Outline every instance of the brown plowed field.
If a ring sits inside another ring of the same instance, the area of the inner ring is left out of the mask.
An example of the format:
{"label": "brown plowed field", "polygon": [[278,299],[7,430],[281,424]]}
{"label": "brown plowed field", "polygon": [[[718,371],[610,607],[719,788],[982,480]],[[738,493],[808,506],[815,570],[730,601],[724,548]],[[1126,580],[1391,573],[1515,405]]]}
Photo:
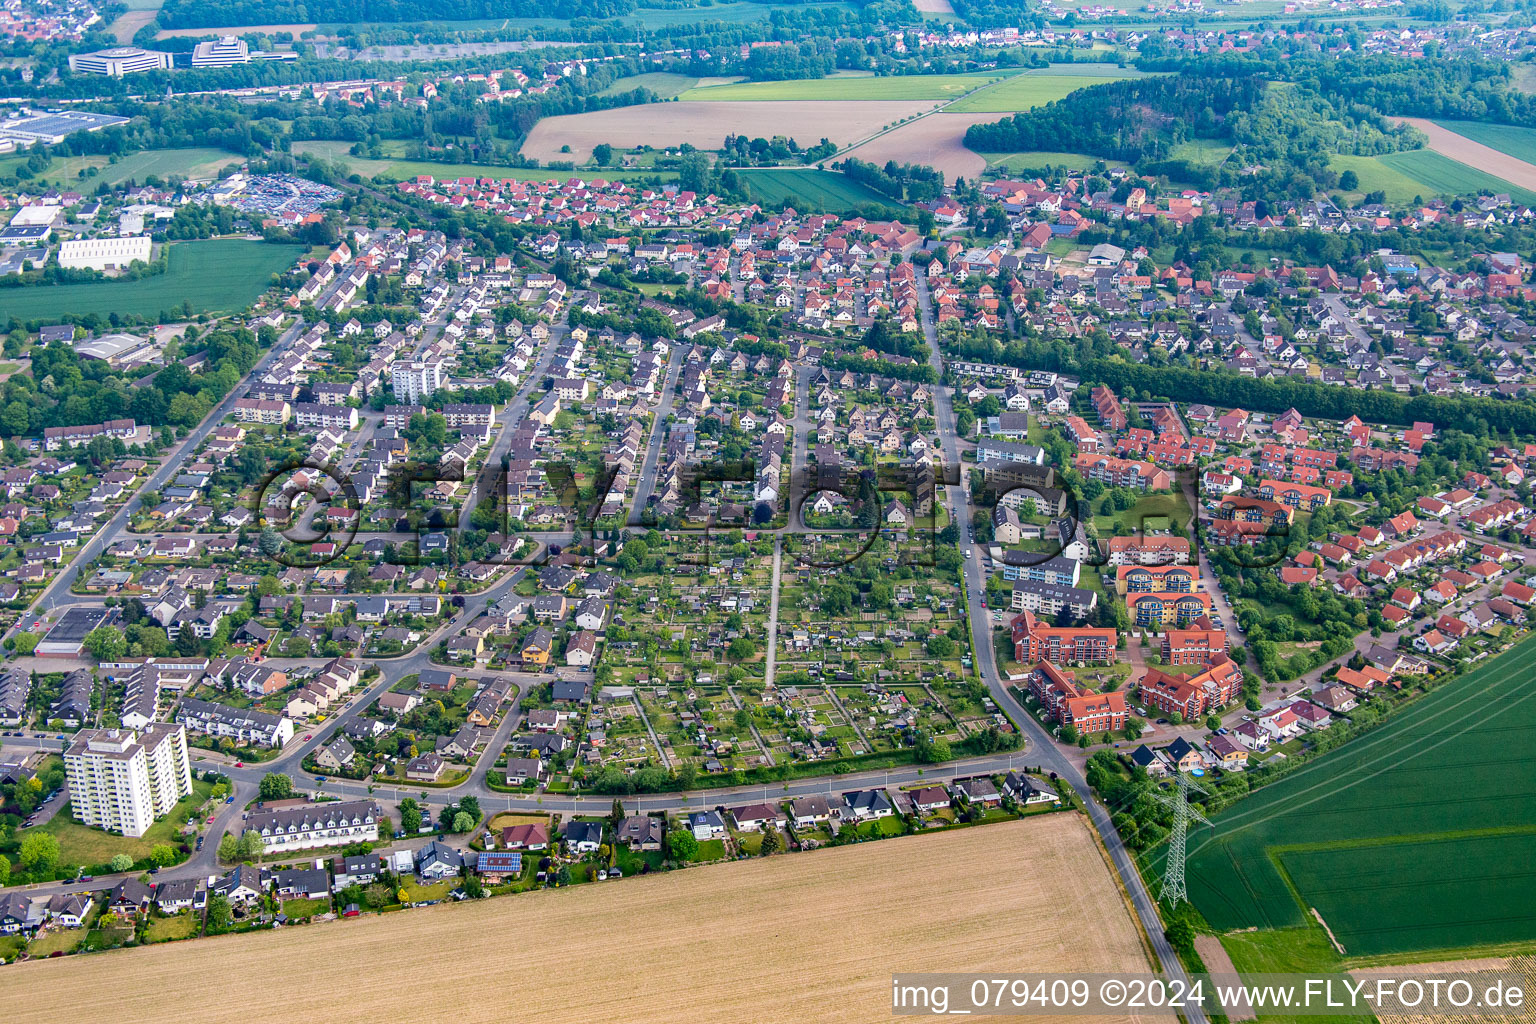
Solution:
{"label": "brown plowed field", "polygon": [[[656,103],[540,119],[521,148],[522,154],[545,161],[574,160],[579,164],[590,158],[593,146],[603,142],[624,149],[648,143],[659,149],[688,143],[700,149],[718,150],[727,136],[738,133],[766,137],[781,135],[794,138],[803,145],[815,145],[822,137],[842,146],[879,132],[883,126],[933,107],[933,101],[828,101],[809,103],[786,101],[729,101]],[[571,152],[562,154],[561,147],[569,145]]]}
{"label": "brown plowed field", "polygon": [[1023,821],[864,844],[357,919],[12,965],[1,982],[8,1024],[109,1018],[122,1024],[290,1024],[297,1019],[339,1024],[442,1020],[665,1024],[684,1022],[878,1022],[891,1020],[891,973],[898,971],[1145,971],[1149,967],[1132,918],[1082,816],[1064,813]]}
{"label": "brown plowed field", "polygon": [[849,151],[848,156],[882,165],[892,159],[902,163],[924,164],[943,171],[951,183],[958,175],[969,179],[979,175],[986,165],[986,160],[963,145],[965,132],[973,123],[988,123],[1000,120],[1009,115],[1002,113],[956,113],[938,112],[898,128]]}

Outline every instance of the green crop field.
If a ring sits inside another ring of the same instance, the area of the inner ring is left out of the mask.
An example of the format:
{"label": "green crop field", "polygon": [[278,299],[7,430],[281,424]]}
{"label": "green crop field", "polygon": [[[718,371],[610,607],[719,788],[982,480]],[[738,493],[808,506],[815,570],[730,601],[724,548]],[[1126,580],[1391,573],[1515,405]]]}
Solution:
{"label": "green crop field", "polygon": [[946,108],[949,112],[970,113],[998,112],[1003,113],[1016,112],[1059,100],[1078,89],[1111,81],[1120,76],[1106,76],[1096,77],[1085,74],[1041,74],[1018,75],[958,100]]}
{"label": "green crop field", "polygon": [[[131,180],[142,183],[147,177],[195,179],[214,179],[221,168],[243,162],[243,158],[234,153],[211,147],[148,150],[127,154],[113,164],[105,155],[56,156],[45,170],[34,176],[33,182],[65,188],[104,183],[115,186]],[[9,156],[0,169],[0,173],[11,173],[25,158]]]}
{"label": "green crop field", "polygon": [[1508,193],[1515,201],[1527,204],[1536,203],[1536,194],[1486,172],[1459,162],[1436,152],[1426,149],[1384,154],[1377,158],[1384,165],[1422,183],[1432,192],[1447,195],[1472,194],[1480,191]]}
{"label": "green crop field", "polygon": [[1190,838],[1188,868],[1190,899],[1216,930],[1301,927],[1315,907],[1350,957],[1437,950],[1469,950],[1488,945],[1536,940],[1536,680],[1536,643],[1528,641],[1415,702],[1386,724],[1218,814],[1212,830],[1198,829]]}
{"label": "green crop field", "polygon": [[754,200],[774,208],[786,204],[830,211],[848,210],[874,204],[885,206],[897,205],[887,197],[847,177],[840,172],[811,169],[777,170],[754,169],[736,171],[750,186]]}
{"label": "green crop field", "polygon": [[242,239],[218,239],[172,243],[166,273],[131,281],[109,281],[59,285],[0,288],[0,324],[12,319],[52,321],[65,312],[107,315],[113,312],[150,317],[180,308],[184,301],[190,302],[195,312],[231,312],[246,309],[269,287],[271,276],[290,267],[305,249]]}
{"label": "green crop field", "polygon": [[[765,82],[744,82],[691,89],[681,95],[684,101],[856,101],[887,100],[894,101],[939,100],[958,97],[1013,73],[1004,71],[974,74],[838,77]],[[1084,79],[1073,79],[1081,85]]]}
{"label": "green crop field", "polygon": [[1358,193],[1377,191],[1383,192],[1388,203],[1398,205],[1411,203],[1415,196],[1430,198],[1434,193],[1420,181],[1382,163],[1380,157],[1368,156],[1336,155],[1330,156],[1329,167],[1340,173],[1349,170],[1354,170],[1359,180]]}
{"label": "green crop field", "polygon": [[648,89],[660,97],[667,98],[676,97],[698,85],[699,79],[696,77],[666,72],[650,72],[620,78],[597,95],[604,96],[618,95],[640,88]]}
{"label": "green crop field", "polygon": [[1448,120],[1436,120],[1436,124],[1456,134],[1529,163],[1536,164],[1536,129],[1499,124]]}

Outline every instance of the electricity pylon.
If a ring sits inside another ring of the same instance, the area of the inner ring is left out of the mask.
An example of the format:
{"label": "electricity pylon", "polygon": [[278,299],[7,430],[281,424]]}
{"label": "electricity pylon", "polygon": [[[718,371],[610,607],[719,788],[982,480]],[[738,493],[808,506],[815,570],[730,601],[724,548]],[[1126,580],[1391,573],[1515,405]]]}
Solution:
{"label": "electricity pylon", "polygon": [[1174,810],[1174,820],[1165,867],[1161,896],[1173,906],[1187,900],[1185,874],[1186,842],[1190,820],[1210,826],[1211,824],[1198,807],[1189,802],[1190,790],[1202,793],[1208,792],[1186,772],[1179,772],[1175,793],[1171,796],[1155,791],[1149,795]]}

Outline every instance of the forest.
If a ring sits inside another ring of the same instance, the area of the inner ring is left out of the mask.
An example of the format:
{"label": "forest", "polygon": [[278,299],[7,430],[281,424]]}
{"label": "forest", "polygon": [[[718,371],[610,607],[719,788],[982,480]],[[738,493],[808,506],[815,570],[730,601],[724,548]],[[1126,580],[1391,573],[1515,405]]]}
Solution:
{"label": "forest", "polygon": [[[1143,173],[1172,176],[1207,187],[1231,186],[1248,198],[1306,198],[1337,185],[1337,176],[1329,167],[1330,153],[1372,155],[1423,146],[1423,139],[1415,129],[1391,124],[1369,108],[1353,103],[1336,103],[1308,84],[1269,81],[1254,68],[1236,67],[1231,74],[1189,72],[1123,80],[1080,89],[1065,98],[994,123],[972,125],[965,134],[967,147],[982,152],[1044,151],[1075,152],[1132,163]],[[1197,165],[1175,158],[1179,145],[1192,140],[1221,140],[1234,146],[1233,156],[1215,166]]]}

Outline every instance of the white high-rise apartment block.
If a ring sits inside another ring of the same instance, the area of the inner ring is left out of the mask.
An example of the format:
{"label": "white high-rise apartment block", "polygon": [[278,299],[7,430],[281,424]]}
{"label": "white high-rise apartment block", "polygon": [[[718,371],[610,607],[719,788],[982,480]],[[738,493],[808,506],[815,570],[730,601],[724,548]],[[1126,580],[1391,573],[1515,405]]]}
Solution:
{"label": "white high-rise apartment block", "polygon": [[167,814],[179,800],[192,792],[185,728],[181,724],[152,723],[140,734],[124,729],[81,730],[64,754],[71,804],[75,818],[83,823],[130,836],[142,836],[157,819]]}
{"label": "white high-rise apartment block", "polygon": [[443,362],[434,360],[429,362],[397,362],[391,365],[391,383],[397,403],[418,404],[442,385],[446,378],[446,368]]}

